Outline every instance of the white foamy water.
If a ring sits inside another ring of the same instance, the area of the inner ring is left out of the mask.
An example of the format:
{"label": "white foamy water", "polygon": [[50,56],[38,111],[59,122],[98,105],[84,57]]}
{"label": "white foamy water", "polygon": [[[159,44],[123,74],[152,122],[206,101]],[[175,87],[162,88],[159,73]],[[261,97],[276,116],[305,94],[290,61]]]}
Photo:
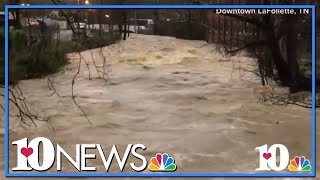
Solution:
{"label": "white foamy water", "polygon": [[[102,51],[107,61],[109,78],[106,82],[98,76],[91,55],[95,60],[96,66],[102,67],[103,62],[98,49],[81,52],[90,69],[91,80],[86,66],[83,62],[74,86],[74,94],[78,103],[85,112],[92,125],[88,121],[74,103],[71,97],[72,80],[76,72],[79,59],[77,54],[70,54],[71,63],[62,72],[49,76],[59,95],[55,94],[48,88],[47,78],[20,81],[19,86],[25,96],[32,112],[44,118],[49,118],[54,130],[47,123],[37,122],[37,127],[21,127],[17,118],[10,117],[10,142],[26,137],[30,138],[41,136],[49,138],[52,142],[60,144],[70,155],[74,155],[75,149],[75,144],[84,143],[102,144],[106,154],[110,151],[110,146],[117,143],[120,153],[124,153],[127,144],[141,143],[148,147],[146,151],[140,153],[150,158],[159,152],[165,152],[174,157],[177,165],[177,172],[226,173],[226,172],[253,173],[258,166],[258,155],[254,148],[266,144],[270,145],[278,143],[283,144],[289,149],[290,157],[297,155],[304,155],[311,160],[311,110],[294,106],[276,106],[265,103],[259,102],[259,96],[253,93],[253,89],[260,85],[260,79],[250,72],[238,69],[254,69],[254,60],[244,56],[232,57],[230,62],[219,54],[214,45],[203,46],[206,42],[196,41],[180,40],[170,37],[135,35],[130,35],[129,40],[103,48]],[[10,145],[9,165],[11,169],[16,163],[16,148]],[[101,158],[89,161],[89,164],[95,164],[99,172],[105,172]],[[76,169],[65,161],[63,172],[76,172]],[[115,163],[110,169],[111,172],[120,172]],[[124,172],[132,172],[129,166],[130,158]],[[1,161],[0,166],[2,169],[5,163]],[[16,112],[15,108],[11,108],[12,113]],[[0,151],[3,159],[3,147]],[[5,179],[1,171],[1,179]],[[98,155],[97,151],[93,152]]]}

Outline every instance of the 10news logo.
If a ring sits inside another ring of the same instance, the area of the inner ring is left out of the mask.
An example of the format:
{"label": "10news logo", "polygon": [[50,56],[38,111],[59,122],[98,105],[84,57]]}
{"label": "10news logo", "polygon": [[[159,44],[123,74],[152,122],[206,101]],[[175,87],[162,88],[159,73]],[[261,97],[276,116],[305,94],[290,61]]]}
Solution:
{"label": "10news logo", "polygon": [[[39,137],[32,140],[28,144],[28,139],[24,138],[17,141],[12,142],[12,144],[17,146],[17,166],[12,169],[14,171],[26,171],[30,170],[45,171],[51,168],[56,159],[57,161],[57,170],[61,171],[62,168],[61,155],[64,155],[78,171],[95,171],[97,167],[88,167],[86,164],[86,159],[94,159],[96,158],[95,154],[90,154],[86,153],[86,149],[97,149],[100,155],[107,172],[108,172],[113,157],[115,157],[118,163],[120,169],[122,172],[130,153],[136,158],[142,161],[142,165],[138,168],[134,163],[130,163],[130,165],[134,171],[139,172],[143,171],[147,166],[150,171],[158,171],[171,172],[176,170],[176,166],[173,158],[166,153],[162,154],[157,152],[156,156],[151,158],[149,167],[146,158],[142,155],[137,153],[136,150],[139,149],[145,150],[147,148],[142,144],[128,144],[125,154],[121,159],[115,144],[112,148],[108,158],[106,158],[104,153],[100,144],[76,144],[76,159],[71,158],[71,156],[57,144],[57,148],[55,150],[53,143],[48,139],[43,137]],[[254,148],[259,151],[259,166],[255,171],[268,171],[272,170],[277,171],[281,171],[287,168],[290,171],[311,171],[312,168],[309,160],[302,156],[297,156],[289,162],[289,151],[283,144],[273,144],[269,149],[265,143],[265,145]],[[43,146],[44,151],[43,154],[43,163],[39,165],[39,146],[40,142]],[[279,148],[279,163],[277,166],[277,157],[276,152]]]}
{"label": "10news logo", "polygon": [[[121,172],[123,171],[128,159],[130,155],[139,160],[142,161],[142,165],[138,166],[134,163],[129,163],[132,169],[137,172],[143,171],[148,167],[149,170],[153,172],[171,172],[175,171],[177,167],[174,158],[168,155],[168,153],[158,153],[150,159],[149,166],[146,157],[136,151],[139,149],[144,150],[148,149],[142,144],[128,144],[126,149],[124,155],[120,156],[116,145],[113,145],[108,157],[104,152],[102,146],[99,144],[76,144],[75,150],[76,154],[76,158],[72,158],[59,144],[54,145],[50,140],[44,137],[39,137],[32,139],[28,144],[28,139],[24,138],[11,143],[17,146],[17,166],[11,169],[14,171],[30,171],[34,170],[39,171],[46,171],[52,168],[54,163],[57,162],[56,171],[62,171],[62,155],[80,172],[83,171],[95,171],[98,169],[94,166],[87,166],[87,159],[95,159],[97,158],[96,154],[86,152],[87,149],[97,150],[106,171],[108,172],[114,158],[115,158]],[[39,146],[41,143],[43,147],[42,163],[39,162]]]}
{"label": "10news logo", "polygon": [[[271,171],[269,170],[280,171],[285,170],[287,167],[289,171],[295,172],[293,171],[311,171],[312,167],[311,166],[310,161],[303,156],[295,156],[295,158],[289,161],[289,152],[287,148],[284,145],[280,144],[276,144],[272,145],[268,150],[268,147],[265,143],[265,145],[258,147],[254,148],[259,152],[259,168],[256,169],[256,171]],[[279,156],[279,165],[277,165],[277,159],[276,152],[278,148],[280,153]]]}

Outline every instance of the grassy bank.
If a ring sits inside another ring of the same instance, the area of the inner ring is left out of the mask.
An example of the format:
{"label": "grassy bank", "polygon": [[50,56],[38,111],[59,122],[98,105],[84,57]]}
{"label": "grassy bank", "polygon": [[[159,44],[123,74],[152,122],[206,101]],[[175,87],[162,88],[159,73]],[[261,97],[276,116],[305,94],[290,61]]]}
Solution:
{"label": "grassy bank", "polygon": [[[14,84],[23,79],[36,78],[44,76],[53,73],[57,72],[62,66],[66,65],[68,61],[66,57],[66,53],[64,49],[60,46],[58,46],[50,36],[44,36],[40,37],[38,41],[28,46],[27,43],[27,36],[25,32],[18,30],[8,32],[9,34],[9,83]],[[1,53],[0,65],[1,64],[0,70],[1,72],[0,78],[1,84],[4,84],[4,49]],[[4,42],[4,33],[3,30],[0,34],[1,41]],[[3,49],[5,47],[0,47]]]}
{"label": "grassy bank", "polygon": [[[76,46],[74,42],[58,42],[50,36],[41,36],[36,42],[31,45],[27,45],[27,34],[22,31],[14,30],[16,31],[10,31],[9,38],[9,84],[16,84],[19,80],[35,78],[39,78],[57,72],[64,66],[68,63],[68,58],[67,60],[66,54],[71,52],[82,51],[89,49],[96,48],[109,45],[115,43],[120,39],[120,35],[103,34],[101,38],[98,35],[94,34],[94,36],[80,42]],[[0,56],[0,78],[1,84],[4,84],[5,77],[4,74],[5,67],[4,56],[4,44],[3,42],[0,46],[2,50]],[[0,40],[4,42],[4,31],[0,31]]]}

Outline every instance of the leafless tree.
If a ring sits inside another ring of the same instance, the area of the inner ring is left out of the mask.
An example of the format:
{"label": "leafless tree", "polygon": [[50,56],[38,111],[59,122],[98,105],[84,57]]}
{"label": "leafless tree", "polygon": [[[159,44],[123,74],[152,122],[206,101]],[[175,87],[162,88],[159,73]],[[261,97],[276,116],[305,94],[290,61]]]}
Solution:
{"label": "leafless tree", "polygon": [[[227,14],[217,15],[218,21],[217,27],[218,35],[218,42],[223,44],[226,43],[225,23],[221,24],[221,18],[232,18],[233,20],[238,22],[238,27],[232,29],[246,29],[249,35],[254,35],[256,38],[249,37],[241,39],[238,33],[243,34],[240,32],[236,31],[236,42],[240,41],[238,47],[230,46],[224,49],[228,53],[234,54],[242,50],[248,50],[259,56],[259,58],[264,58],[259,60],[260,65],[259,66],[270,74],[270,69],[273,68],[277,71],[276,75],[272,77],[275,80],[281,85],[290,87],[290,92],[297,92],[303,90],[311,90],[311,78],[306,76],[300,71],[297,59],[297,47],[295,46],[297,43],[297,23],[300,19],[300,15],[289,15],[279,16],[281,15],[274,16],[270,14],[260,15],[249,15]],[[285,51],[288,56],[284,58],[280,45],[280,40],[283,40],[287,47]],[[294,4],[293,0],[284,0],[279,3],[286,4]],[[264,0],[260,3],[267,4],[271,4],[273,0]],[[202,4],[206,4],[206,1],[197,0],[193,3]],[[266,56],[269,60],[262,56],[261,52],[265,53],[264,55],[268,54],[271,56]],[[211,28],[214,32],[217,29]],[[218,4],[222,0],[217,0]],[[215,10],[210,11],[215,14]],[[222,1],[223,4],[226,1]]]}

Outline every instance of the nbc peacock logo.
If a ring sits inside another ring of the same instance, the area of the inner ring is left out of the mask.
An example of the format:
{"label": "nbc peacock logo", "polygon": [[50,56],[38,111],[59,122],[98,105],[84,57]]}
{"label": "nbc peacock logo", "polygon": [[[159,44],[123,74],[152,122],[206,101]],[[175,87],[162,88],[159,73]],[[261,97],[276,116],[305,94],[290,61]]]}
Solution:
{"label": "nbc peacock logo", "polygon": [[174,162],[174,159],[171,157],[166,153],[160,154],[162,153],[157,153],[155,157],[153,157],[150,159],[150,163],[148,167],[150,171],[152,171],[157,172],[155,171],[171,172],[175,171],[177,167]]}
{"label": "nbc peacock logo", "polygon": [[312,168],[310,164],[310,161],[303,156],[296,156],[295,158],[290,161],[290,165],[288,167],[289,171],[311,171]]}

